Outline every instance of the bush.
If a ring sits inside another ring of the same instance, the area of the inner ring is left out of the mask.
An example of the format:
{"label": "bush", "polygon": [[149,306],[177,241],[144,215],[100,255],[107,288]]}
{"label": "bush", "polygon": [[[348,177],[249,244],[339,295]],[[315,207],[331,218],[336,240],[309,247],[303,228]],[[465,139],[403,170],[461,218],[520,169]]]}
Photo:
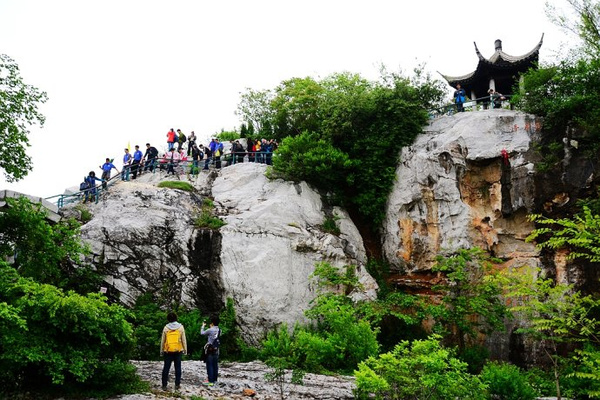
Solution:
{"label": "bush", "polygon": [[529,400],[535,399],[538,394],[529,383],[525,374],[520,371],[518,367],[506,363],[490,362],[485,365],[480,375],[482,381],[488,385],[490,395],[499,400]]}
{"label": "bush", "polygon": [[471,375],[466,371],[468,365],[454,357],[454,351],[440,345],[439,336],[433,336],[426,340],[416,340],[411,343],[404,341],[399,344],[390,352],[381,355],[377,358],[371,357],[359,364],[358,369],[355,373],[357,386],[356,393],[358,398],[365,399],[369,398],[384,399],[429,399],[433,400],[464,399],[480,400],[487,397],[486,386],[477,376]]}
{"label": "bush", "polygon": [[[79,295],[72,292],[65,293],[53,286],[37,283],[30,279],[18,276],[17,270],[0,261],[0,343],[0,383],[6,391],[27,389],[42,390],[84,391],[102,388],[106,391],[118,392],[134,386],[139,382],[133,369],[127,365],[133,347],[132,328],[125,318],[130,314],[119,305],[108,305],[105,298],[99,294]],[[105,382],[112,382],[107,388]]]}
{"label": "bush", "polygon": [[207,228],[211,229],[216,230],[227,224],[224,221],[213,215],[214,209],[214,203],[211,199],[205,198],[202,205],[200,213],[194,221],[194,225],[199,228]]}
{"label": "bush", "polygon": [[323,190],[332,191],[334,195],[341,195],[340,188],[348,184],[345,177],[352,163],[344,152],[336,148],[329,142],[320,138],[316,133],[304,132],[298,136],[285,138],[277,150],[277,157],[273,157],[273,168],[276,173],[289,180],[296,181],[306,181]]}

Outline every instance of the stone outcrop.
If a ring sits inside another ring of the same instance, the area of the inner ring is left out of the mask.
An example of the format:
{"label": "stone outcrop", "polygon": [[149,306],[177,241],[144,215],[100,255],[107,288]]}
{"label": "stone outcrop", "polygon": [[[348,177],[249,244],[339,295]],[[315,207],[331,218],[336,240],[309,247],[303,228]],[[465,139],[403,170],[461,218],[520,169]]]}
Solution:
{"label": "stone outcrop", "polygon": [[477,246],[513,264],[539,265],[538,252],[534,245],[524,240],[534,226],[525,218],[534,209],[534,163],[531,158],[531,141],[540,129],[540,122],[532,116],[508,110],[491,110],[484,112],[468,112],[433,120],[413,145],[402,150],[401,163],[397,169],[397,181],[388,202],[387,218],[383,230],[383,250],[386,258],[399,273],[416,274],[429,271],[437,254]]}
{"label": "stone outcrop", "polygon": [[[233,299],[243,336],[250,342],[257,342],[267,330],[280,323],[291,325],[304,319],[304,312],[318,292],[310,277],[316,263],[324,261],[341,268],[346,265],[354,265],[364,289],[351,294],[356,298],[375,298],[377,286],[365,269],[366,255],[360,234],[344,210],[336,208],[328,209],[322,202],[319,194],[305,184],[266,179],[265,175],[266,165],[246,163],[228,167],[218,172],[202,173],[196,178],[180,176],[194,185],[196,192],[156,187],[157,183],[167,178],[157,173],[143,175],[136,180],[114,184],[98,203],[88,206],[94,217],[82,227],[82,237],[89,244],[96,262],[107,272],[108,293],[126,304],[132,304],[140,294],[151,292],[178,303],[199,308],[206,313],[219,312],[229,297]],[[196,227],[194,222],[206,197],[213,197],[216,214],[227,224],[218,230]],[[340,235],[324,232],[321,226],[327,216],[339,216]]]}

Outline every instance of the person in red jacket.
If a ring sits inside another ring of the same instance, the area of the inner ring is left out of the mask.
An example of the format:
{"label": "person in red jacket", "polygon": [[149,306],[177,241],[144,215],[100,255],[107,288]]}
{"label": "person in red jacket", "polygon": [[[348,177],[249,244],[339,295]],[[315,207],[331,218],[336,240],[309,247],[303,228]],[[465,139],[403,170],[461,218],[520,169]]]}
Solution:
{"label": "person in red jacket", "polygon": [[167,138],[168,150],[171,150],[174,146],[176,133],[172,127],[169,132],[166,134]]}

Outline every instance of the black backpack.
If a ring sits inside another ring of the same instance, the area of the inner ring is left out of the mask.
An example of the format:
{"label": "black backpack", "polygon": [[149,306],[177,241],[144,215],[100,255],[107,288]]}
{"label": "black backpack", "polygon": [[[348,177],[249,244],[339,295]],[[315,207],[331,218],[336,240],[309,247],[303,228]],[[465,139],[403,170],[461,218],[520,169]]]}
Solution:
{"label": "black backpack", "polygon": [[85,177],[84,176],[84,180],[81,184],[80,182],[80,191],[84,191],[88,189],[89,189],[90,186]]}

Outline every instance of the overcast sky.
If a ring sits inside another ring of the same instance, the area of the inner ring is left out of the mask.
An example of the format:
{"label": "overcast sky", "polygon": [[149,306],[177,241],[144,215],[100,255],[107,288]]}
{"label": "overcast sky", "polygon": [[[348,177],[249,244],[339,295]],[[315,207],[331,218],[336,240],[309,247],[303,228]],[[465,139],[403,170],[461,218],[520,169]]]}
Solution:
{"label": "overcast sky", "polygon": [[0,0],[0,51],[18,62],[25,82],[47,92],[50,100],[40,108],[47,119],[44,128],[31,128],[29,155],[33,158],[34,170],[19,183],[8,184],[0,176],[0,189],[11,189],[42,197],[62,193],[66,187],[76,186],[91,169],[96,170],[106,157],[114,158],[118,168],[125,145],[152,143],[161,151],[165,146],[168,128],[179,128],[188,135],[192,129],[202,138],[241,125],[235,111],[241,94],[248,87],[259,90],[273,88],[284,79],[309,76],[322,78],[336,72],[356,72],[369,79],[377,79],[379,65],[384,64],[389,70],[410,72],[417,63],[425,62],[429,70],[451,75],[462,75],[472,71],[477,63],[473,41],[486,58],[494,53],[494,39],[502,39],[504,51],[512,55],[521,55],[531,50],[545,33],[540,56],[542,61],[552,60],[567,37],[549,22],[544,12],[544,0],[464,1],[431,0],[409,1],[387,0],[242,0],[220,1],[183,0],[165,1],[141,0]]}

